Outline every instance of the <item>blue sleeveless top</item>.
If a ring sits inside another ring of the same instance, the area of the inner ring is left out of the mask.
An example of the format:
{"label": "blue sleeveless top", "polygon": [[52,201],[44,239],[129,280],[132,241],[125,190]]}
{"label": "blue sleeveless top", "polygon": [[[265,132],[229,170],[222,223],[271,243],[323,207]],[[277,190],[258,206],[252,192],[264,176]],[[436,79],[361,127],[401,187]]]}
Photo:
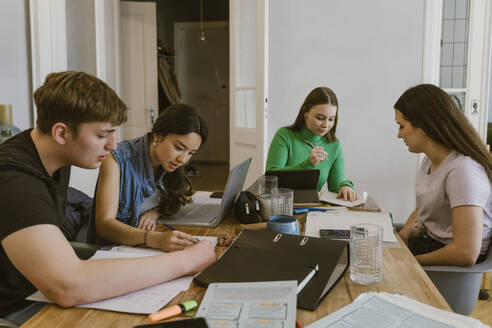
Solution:
{"label": "blue sleeveless top", "polygon": [[[120,188],[119,201],[116,219],[122,222],[135,227],[138,226],[141,206],[147,198],[155,196],[157,192],[157,188],[152,167],[149,151],[149,141],[151,134],[149,133],[141,137],[118,143],[117,148],[111,152],[119,167],[120,171]],[[163,187],[162,181],[165,171],[164,171],[157,181]]]}

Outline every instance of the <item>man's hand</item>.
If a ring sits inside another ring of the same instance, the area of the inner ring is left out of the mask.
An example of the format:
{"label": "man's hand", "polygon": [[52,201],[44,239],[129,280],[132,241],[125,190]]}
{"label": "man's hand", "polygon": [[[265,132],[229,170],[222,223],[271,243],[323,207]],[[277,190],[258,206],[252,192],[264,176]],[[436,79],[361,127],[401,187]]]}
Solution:
{"label": "man's hand", "polygon": [[215,250],[213,244],[206,240],[202,240],[183,251],[189,253],[188,255],[190,258],[190,262],[195,264],[191,268],[190,274],[195,274],[202,271],[215,261],[216,257]]}

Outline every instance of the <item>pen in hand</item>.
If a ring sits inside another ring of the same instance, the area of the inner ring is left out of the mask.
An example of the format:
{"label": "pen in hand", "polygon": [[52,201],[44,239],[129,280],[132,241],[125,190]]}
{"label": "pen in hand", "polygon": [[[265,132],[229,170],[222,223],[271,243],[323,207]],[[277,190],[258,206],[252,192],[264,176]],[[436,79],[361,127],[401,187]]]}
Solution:
{"label": "pen in hand", "polygon": [[306,139],[304,140],[306,144],[310,146],[312,148],[316,147],[313,145],[315,144],[313,144],[308,140]]}
{"label": "pen in hand", "polygon": [[173,231],[177,230],[176,228],[171,225],[164,222],[161,222],[162,224],[168,228]]}
{"label": "pen in hand", "polygon": [[[159,223],[161,223],[168,228],[173,231],[176,231],[177,229],[171,225],[162,221]],[[195,244],[199,242],[199,239],[197,238],[195,238],[194,241]],[[178,237],[179,239],[179,236]]]}

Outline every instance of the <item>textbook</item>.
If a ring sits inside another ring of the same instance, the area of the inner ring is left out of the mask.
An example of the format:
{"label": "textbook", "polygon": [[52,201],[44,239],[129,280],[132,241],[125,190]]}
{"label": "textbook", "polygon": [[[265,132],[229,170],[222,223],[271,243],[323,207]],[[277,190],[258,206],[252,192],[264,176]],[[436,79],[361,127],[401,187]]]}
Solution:
{"label": "textbook", "polygon": [[[348,241],[330,240],[321,238],[283,234],[259,230],[243,230],[236,239],[218,260],[194,278],[194,282],[201,286],[207,286],[211,283],[252,282],[295,280],[300,284],[305,282],[305,286],[297,293],[297,306],[301,308],[314,311],[321,301],[336,283],[341,278],[348,266]],[[315,268],[317,268],[315,275],[311,274]]]}
{"label": "textbook", "polygon": [[426,304],[421,303],[406,296],[397,294],[390,294],[382,292],[368,292],[360,295],[350,304],[305,327],[308,328],[327,328],[350,327],[370,328],[375,327],[407,327],[411,328],[416,327],[450,328],[483,328],[490,327],[485,325],[476,319],[455,313],[439,309]]}

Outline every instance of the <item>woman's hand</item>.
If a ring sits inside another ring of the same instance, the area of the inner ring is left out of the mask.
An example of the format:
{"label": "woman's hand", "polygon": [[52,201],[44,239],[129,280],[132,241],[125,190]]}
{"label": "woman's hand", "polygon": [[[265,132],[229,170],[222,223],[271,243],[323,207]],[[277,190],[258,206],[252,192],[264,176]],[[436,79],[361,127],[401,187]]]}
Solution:
{"label": "woman's hand", "polygon": [[315,146],[317,147],[313,147],[309,156],[309,159],[314,166],[316,166],[322,161],[323,161],[327,159],[327,152],[323,150],[323,147],[319,146]]}
{"label": "woman's hand", "polygon": [[156,226],[156,222],[157,218],[161,215],[157,209],[152,209],[142,214],[139,219],[138,229],[150,231],[154,231]]}
{"label": "woman's hand", "polygon": [[340,188],[337,197],[338,198],[343,198],[344,201],[348,201],[352,202],[358,199],[359,197],[355,190],[350,187],[350,186],[345,185],[341,187]]}
{"label": "woman's hand", "polygon": [[398,233],[403,242],[408,246],[408,241],[410,238],[415,236],[419,234],[420,231],[417,229],[413,227],[404,227]]}
{"label": "woman's hand", "polygon": [[[170,252],[184,249],[195,244],[199,241],[196,237],[180,231],[171,231],[167,232],[156,232],[151,235],[153,240],[149,246],[160,249],[167,252]],[[157,237],[158,238],[153,238],[152,237]]]}

